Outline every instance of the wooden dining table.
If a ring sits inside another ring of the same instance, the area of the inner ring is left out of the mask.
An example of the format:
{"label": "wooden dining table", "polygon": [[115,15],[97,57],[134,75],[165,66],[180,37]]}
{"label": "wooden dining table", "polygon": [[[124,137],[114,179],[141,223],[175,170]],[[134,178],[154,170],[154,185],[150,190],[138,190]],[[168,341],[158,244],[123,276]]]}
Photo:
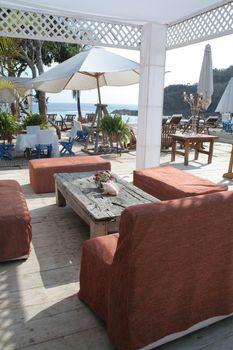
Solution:
{"label": "wooden dining table", "polygon": [[[187,134],[178,133],[174,134],[169,135],[172,139],[171,161],[175,161],[175,157],[177,153],[178,154],[184,156],[184,165],[188,165],[189,161],[189,153],[191,149],[195,149],[195,155],[194,159],[197,160],[199,156],[200,153],[208,155],[208,163],[211,163],[212,161],[214,142],[218,137],[217,136],[202,134]],[[203,143],[208,143],[209,145],[209,149],[206,149],[203,145]],[[177,144],[179,144],[181,148],[177,149],[177,148]]]}

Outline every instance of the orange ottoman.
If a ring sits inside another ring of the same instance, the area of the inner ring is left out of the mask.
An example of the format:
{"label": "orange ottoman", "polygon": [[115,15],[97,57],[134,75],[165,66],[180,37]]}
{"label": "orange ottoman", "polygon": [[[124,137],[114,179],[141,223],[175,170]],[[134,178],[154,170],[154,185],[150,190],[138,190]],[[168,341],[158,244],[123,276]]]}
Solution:
{"label": "orange ottoman", "polygon": [[29,256],[31,245],[32,232],[31,221],[31,217],[29,212],[27,206],[21,186],[17,181],[11,180],[0,180],[0,200],[1,204],[0,209],[0,261],[4,261],[25,258]]}
{"label": "orange ottoman", "polygon": [[44,193],[55,192],[55,186],[54,175],[55,173],[74,172],[83,172],[103,170],[111,170],[111,163],[105,160],[99,156],[76,156],[72,157],[49,158],[29,160],[29,169],[30,183],[34,192],[37,193]]}
{"label": "orange ottoman", "polygon": [[203,194],[224,191],[228,190],[228,187],[225,185],[219,185],[207,180],[190,174],[184,171],[175,168],[171,166],[161,166],[159,167],[147,168],[139,170],[135,170],[133,176],[133,184],[148,193],[157,198],[161,200],[166,200],[182,198],[191,196],[195,196]]}

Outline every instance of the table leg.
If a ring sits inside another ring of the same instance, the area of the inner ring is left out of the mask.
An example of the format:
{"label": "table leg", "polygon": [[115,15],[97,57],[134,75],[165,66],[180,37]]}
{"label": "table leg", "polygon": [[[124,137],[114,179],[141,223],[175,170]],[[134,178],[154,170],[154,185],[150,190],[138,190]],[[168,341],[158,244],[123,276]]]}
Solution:
{"label": "table leg", "polygon": [[172,145],[171,156],[171,160],[172,162],[175,161],[176,147],[176,140],[172,140],[172,144],[171,147]]}
{"label": "table leg", "polygon": [[199,154],[199,150],[201,147],[202,143],[201,142],[197,142],[195,146],[195,158],[193,159],[198,160]]}
{"label": "table leg", "polygon": [[212,140],[210,141],[209,150],[208,163],[210,164],[212,161],[213,150],[214,140]]}
{"label": "table leg", "polygon": [[90,224],[90,238],[92,238],[100,236],[107,235],[108,233],[108,223],[106,222],[97,222],[91,221]]}
{"label": "table leg", "polygon": [[66,200],[65,198],[57,187],[56,182],[55,184],[55,188],[56,200],[56,204],[60,207],[66,206]]}
{"label": "table leg", "polygon": [[187,140],[185,140],[184,147],[185,148],[184,151],[184,165],[188,165],[189,157],[189,141]]}

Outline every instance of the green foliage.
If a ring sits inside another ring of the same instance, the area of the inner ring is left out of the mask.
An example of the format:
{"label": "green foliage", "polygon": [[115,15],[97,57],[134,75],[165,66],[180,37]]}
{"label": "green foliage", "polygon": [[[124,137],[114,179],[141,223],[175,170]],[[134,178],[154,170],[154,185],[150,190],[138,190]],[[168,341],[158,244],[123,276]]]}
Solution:
{"label": "green foliage", "polygon": [[15,117],[12,114],[5,112],[0,111],[0,133],[1,139],[5,140],[8,140],[8,142],[11,142],[12,136],[12,134],[17,132],[19,129],[19,127]]}
{"label": "green foliage", "polygon": [[61,63],[66,60],[75,55],[79,53],[82,47],[83,46],[81,46],[77,44],[71,44],[65,43],[44,41],[42,48],[42,52],[43,62],[45,65],[49,65],[53,62]]}
{"label": "green foliage", "polygon": [[46,116],[39,114],[28,114],[24,119],[22,123],[23,128],[26,129],[27,126],[39,125],[41,128],[42,129],[47,129],[49,125],[48,124],[46,117]]}
{"label": "green foliage", "polygon": [[120,115],[115,114],[113,117],[109,115],[105,115],[102,119],[101,122],[100,127],[109,137],[111,141],[117,140],[117,138],[120,143],[126,143],[129,141],[131,133],[130,132],[130,128],[128,124],[128,120],[127,122],[122,121],[122,116]]}

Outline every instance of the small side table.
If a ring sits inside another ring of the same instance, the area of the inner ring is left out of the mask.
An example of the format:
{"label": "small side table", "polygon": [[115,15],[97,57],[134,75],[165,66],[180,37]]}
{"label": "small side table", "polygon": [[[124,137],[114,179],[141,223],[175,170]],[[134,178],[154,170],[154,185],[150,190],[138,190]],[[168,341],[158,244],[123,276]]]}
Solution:
{"label": "small side table", "polygon": [[[201,153],[208,155],[208,163],[212,162],[213,149],[214,141],[218,138],[217,136],[201,134],[192,135],[186,134],[182,134],[178,133],[176,134],[172,134],[168,135],[172,138],[172,144],[171,161],[175,161],[175,157],[177,153],[178,154],[184,156],[184,165],[188,165],[189,159],[189,150],[191,149],[195,149],[195,158],[193,159],[197,160],[199,156],[200,152]],[[184,147],[184,150],[177,150],[176,146],[177,142]],[[209,149],[208,151],[204,149],[203,148],[203,143],[209,143]]]}

